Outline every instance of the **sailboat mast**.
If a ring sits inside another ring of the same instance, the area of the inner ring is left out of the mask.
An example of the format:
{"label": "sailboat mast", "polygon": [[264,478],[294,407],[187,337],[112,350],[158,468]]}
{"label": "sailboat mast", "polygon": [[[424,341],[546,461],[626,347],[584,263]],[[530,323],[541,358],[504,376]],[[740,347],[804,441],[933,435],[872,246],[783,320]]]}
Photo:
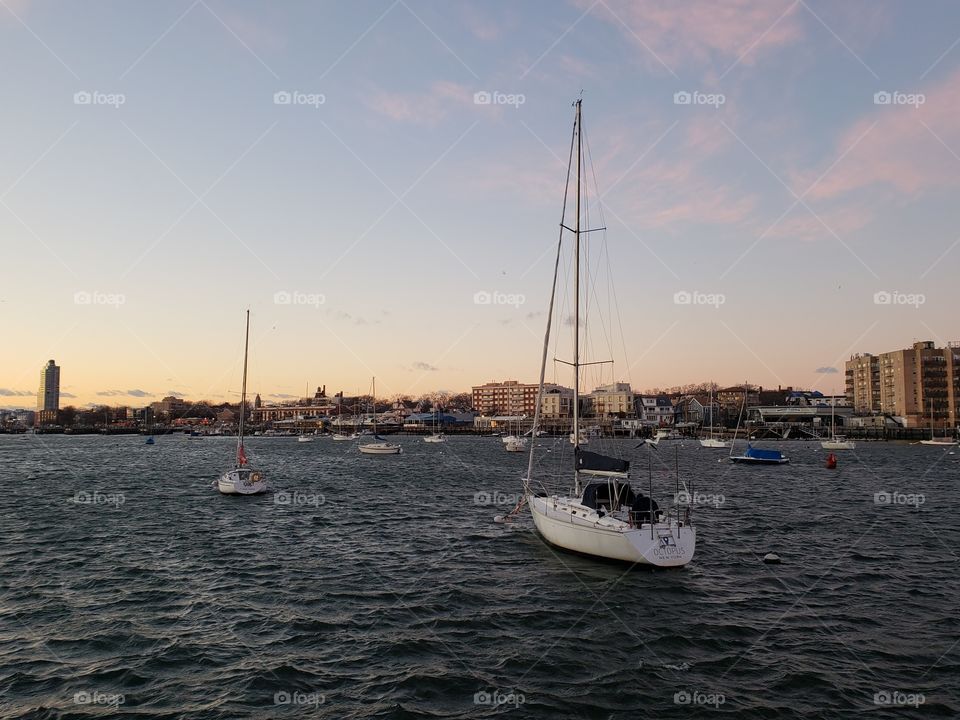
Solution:
{"label": "sailboat mast", "polygon": [[249,328],[249,308],[246,313],[245,339],[243,372],[241,396],[240,411],[240,416],[238,428],[238,444],[237,449],[238,465],[242,450],[243,444],[245,417],[245,405],[247,380],[248,358]]}
{"label": "sailboat mast", "polygon": [[372,377],[372,399],[373,419],[373,423],[374,439],[377,439],[376,419],[377,415],[376,406],[375,378],[375,377]]}
{"label": "sailboat mast", "polygon": [[579,352],[580,270],[580,227],[581,205],[581,172],[582,150],[582,125],[581,102],[580,98],[576,102],[577,154],[577,174],[576,215],[574,237],[574,352],[573,363],[574,373],[573,426],[575,473],[575,491],[578,496],[581,491],[577,461],[580,435],[579,398],[579,375],[580,359]]}

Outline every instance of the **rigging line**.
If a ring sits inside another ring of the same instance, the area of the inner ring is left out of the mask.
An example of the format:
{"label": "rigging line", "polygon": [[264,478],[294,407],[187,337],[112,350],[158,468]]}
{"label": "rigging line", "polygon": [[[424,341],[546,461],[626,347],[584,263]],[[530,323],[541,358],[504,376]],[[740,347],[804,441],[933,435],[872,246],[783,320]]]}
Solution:
{"label": "rigging line", "polygon": [[561,226],[558,233],[557,249],[546,326],[544,336],[539,382],[533,422],[526,477],[524,479],[526,497],[530,487],[530,477],[533,471],[534,455],[536,444],[536,432],[538,428],[544,391],[544,382],[550,342],[550,334],[562,248],[563,232],[563,225],[566,215],[567,197],[574,145],[579,122],[575,121],[572,131],[564,196],[561,214]]}

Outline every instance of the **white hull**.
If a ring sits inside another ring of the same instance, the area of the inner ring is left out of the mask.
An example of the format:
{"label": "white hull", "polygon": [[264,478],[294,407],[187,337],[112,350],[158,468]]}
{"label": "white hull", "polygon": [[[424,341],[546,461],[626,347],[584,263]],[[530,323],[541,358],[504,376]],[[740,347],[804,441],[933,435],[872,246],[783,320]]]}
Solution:
{"label": "white hull", "polygon": [[504,444],[510,443],[515,441],[519,439],[517,436],[509,435],[507,436],[503,436],[501,439]]}
{"label": "white hull", "polygon": [[267,484],[261,473],[254,471],[234,469],[226,472],[218,477],[217,486],[220,493],[228,495],[250,495],[259,494],[267,491]]}
{"label": "white hull", "polygon": [[424,438],[424,442],[429,443],[442,443],[446,442],[446,437],[442,435],[431,435]]}
{"label": "white hull", "polygon": [[731,442],[717,439],[715,438],[705,438],[700,440],[700,445],[705,448],[728,449],[731,447]]}
{"label": "white hull", "polygon": [[527,447],[527,442],[522,439],[517,439],[510,442],[505,445],[505,450],[509,452],[524,452]]}
{"label": "white hull", "polygon": [[856,443],[852,441],[842,440],[827,440],[825,441],[821,441],[821,448],[829,450],[852,450],[856,448]]}
{"label": "white hull", "polygon": [[301,443],[312,442],[314,438],[313,437],[303,436],[299,436],[297,440],[297,441]]}
{"label": "white hull", "polygon": [[567,550],[597,557],[661,567],[676,567],[686,565],[693,557],[696,541],[696,530],[691,526],[679,526],[674,520],[655,523],[652,529],[649,523],[636,527],[630,527],[624,522],[608,516],[601,518],[593,511],[568,498],[556,496],[544,497],[529,496],[528,501],[535,524],[541,536],[551,544]]}
{"label": "white hull", "polygon": [[956,446],[958,444],[957,441],[947,440],[924,440],[920,441],[921,445],[935,446],[946,447]]}
{"label": "white hull", "polygon": [[364,454],[383,455],[400,454],[402,450],[401,446],[390,443],[373,443],[359,446],[360,452]]}
{"label": "white hull", "polygon": [[357,438],[355,435],[349,435],[335,434],[330,438],[334,441],[351,441]]}

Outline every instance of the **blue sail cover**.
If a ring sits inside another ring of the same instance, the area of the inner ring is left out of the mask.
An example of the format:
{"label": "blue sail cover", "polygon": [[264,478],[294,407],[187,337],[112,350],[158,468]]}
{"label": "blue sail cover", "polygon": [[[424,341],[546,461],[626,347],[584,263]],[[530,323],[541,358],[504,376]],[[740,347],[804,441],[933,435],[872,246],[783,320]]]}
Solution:
{"label": "blue sail cover", "polygon": [[744,456],[748,457],[766,460],[777,460],[782,459],[783,456],[779,450],[768,450],[756,449],[749,445],[748,446]]}
{"label": "blue sail cover", "polygon": [[576,465],[577,471],[604,473],[627,473],[629,470],[629,461],[614,458],[597,453],[589,452],[578,447],[575,449]]}

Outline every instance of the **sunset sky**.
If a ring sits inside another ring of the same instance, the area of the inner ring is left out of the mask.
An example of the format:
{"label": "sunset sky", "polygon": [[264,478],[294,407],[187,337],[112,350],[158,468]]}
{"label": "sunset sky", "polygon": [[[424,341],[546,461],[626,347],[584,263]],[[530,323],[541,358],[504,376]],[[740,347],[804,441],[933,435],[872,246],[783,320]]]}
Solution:
{"label": "sunset sky", "polygon": [[580,94],[606,227],[606,249],[624,336],[611,374],[641,389],[710,380],[842,390],[843,363],[853,352],[882,352],[923,340],[958,341],[960,242],[960,5],[944,1],[632,0],[269,2],[210,0],[130,1],[0,0],[0,61],[3,65],[0,161],[0,407],[33,407],[41,366],[52,357],[62,366],[62,404],[143,404],[171,393],[214,400],[237,399],[245,308],[251,309],[250,387],[269,401],[302,395],[307,385],[365,393],[376,374],[378,395],[468,390],[471,385],[504,378],[536,381],[573,115],[571,104]]}

